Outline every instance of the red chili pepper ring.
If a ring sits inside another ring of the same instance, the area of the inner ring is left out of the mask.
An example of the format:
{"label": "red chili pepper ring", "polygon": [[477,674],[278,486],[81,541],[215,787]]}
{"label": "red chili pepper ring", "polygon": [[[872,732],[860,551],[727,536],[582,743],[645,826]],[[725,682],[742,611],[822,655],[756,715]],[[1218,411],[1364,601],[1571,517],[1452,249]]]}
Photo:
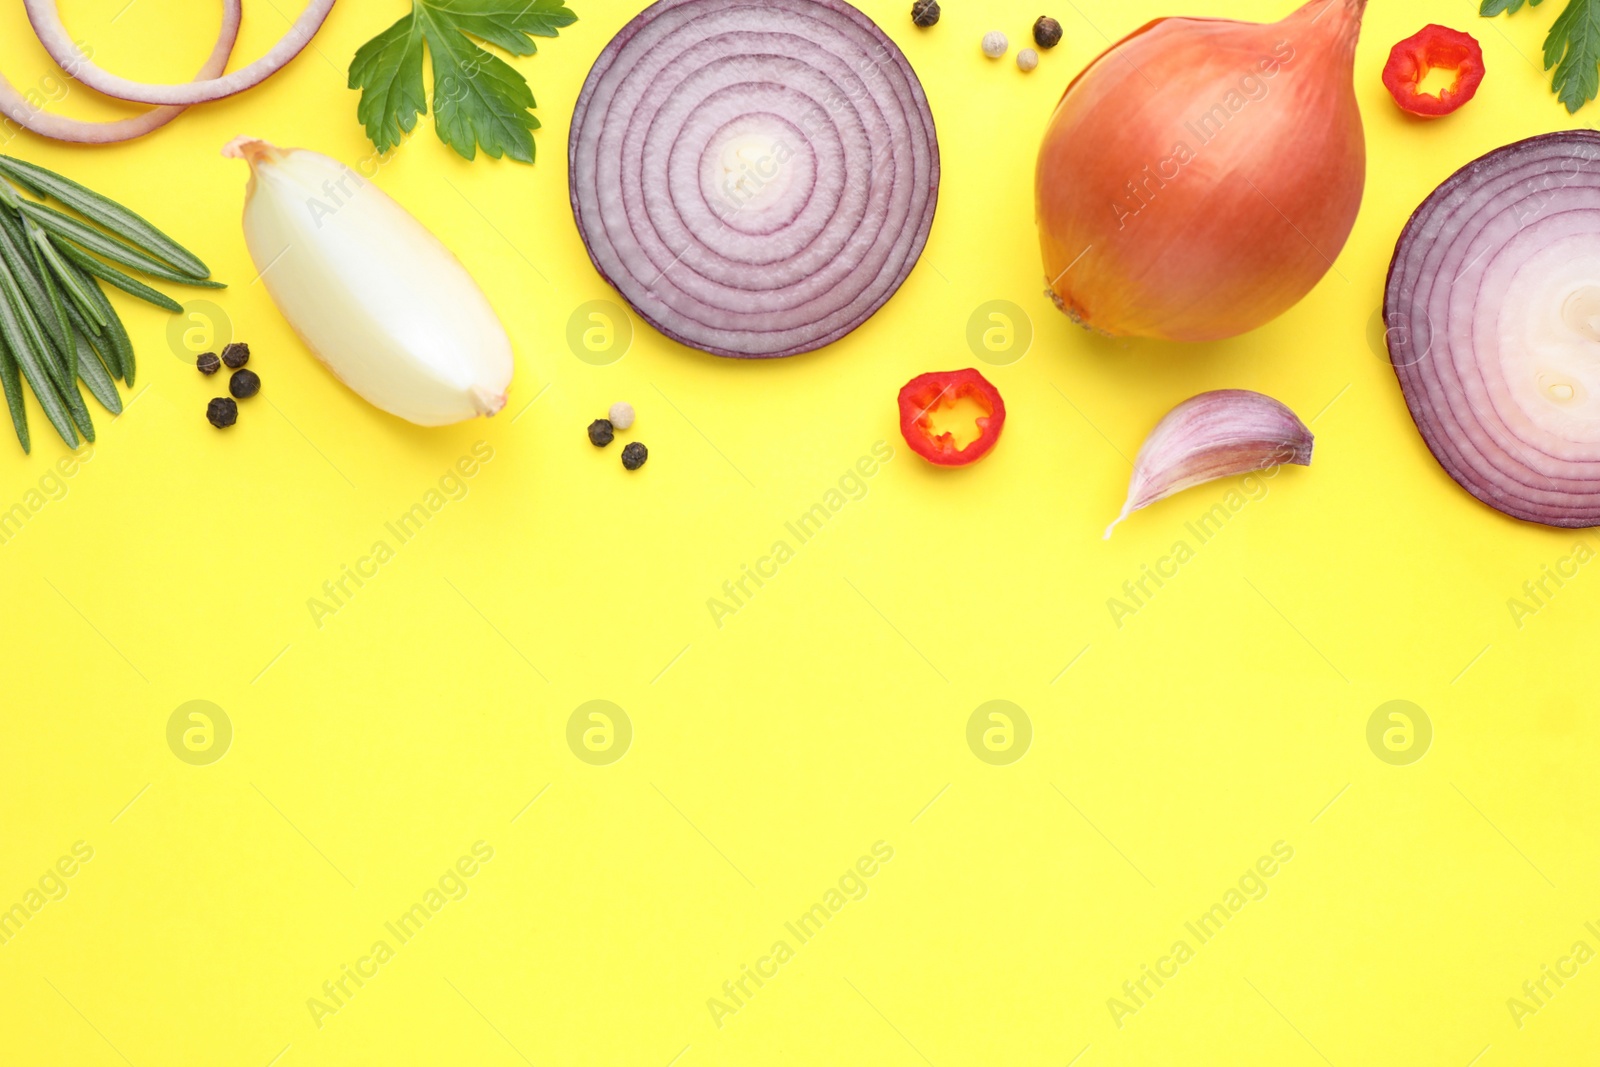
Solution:
{"label": "red chili pepper ring", "polygon": [[[1485,75],[1483,56],[1478,42],[1467,33],[1430,23],[1416,34],[1395,45],[1383,70],[1383,81],[1402,110],[1424,117],[1438,117],[1453,112],[1474,96]],[[1431,70],[1454,71],[1456,80],[1437,95],[1420,92],[1420,86]]]}
{"label": "red chili pepper ring", "polygon": [[[989,453],[998,440],[1005,422],[1006,408],[998,390],[974,368],[955,371],[927,373],[914,378],[901,389],[898,399],[901,431],[910,448],[928,461],[941,466],[960,466],[973,463]],[[970,399],[986,412],[974,420],[980,436],[962,448],[956,448],[953,433],[933,434],[932,411],[953,405],[961,399]]]}

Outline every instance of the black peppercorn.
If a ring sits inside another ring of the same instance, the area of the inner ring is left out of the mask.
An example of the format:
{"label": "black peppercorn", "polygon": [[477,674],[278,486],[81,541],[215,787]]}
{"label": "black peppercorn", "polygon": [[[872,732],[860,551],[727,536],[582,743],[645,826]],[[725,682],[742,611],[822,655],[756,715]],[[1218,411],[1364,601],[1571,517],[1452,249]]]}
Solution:
{"label": "black peppercorn", "polygon": [[207,410],[207,419],[215,428],[224,429],[232,426],[237,422],[238,408],[236,401],[230,398],[217,398],[210,401]]}
{"label": "black peppercorn", "polygon": [[259,393],[261,388],[261,380],[256,373],[247,369],[241,369],[234,372],[231,376],[229,384],[229,390],[233,397],[241,400],[253,397]]}
{"label": "black peppercorn", "polygon": [[216,353],[208,352],[198,356],[196,366],[200,373],[207,376],[215,375],[220,369],[222,364]]}
{"label": "black peppercorn", "polygon": [[939,21],[941,13],[939,3],[935,0],[915,0],[912,10],[912,18],[915,25],[924,28],[931,27]]}
{"label": "black peppercorn", "polygon": [[590,440],[594,446],[602,448],[607,446],[613,441],[615,436],[613,424],[607,419],[598,419],[589,425],[587,432]]}
{"label": "black peppercorn", "polygon": [[243,367],[250,361],[250,350],[248,344],[240,343],[232,343],[223,348],[221,359],[229,369],[237,369]]}
{"label": "black peppercorn", "polygon": [[622,462],[624,467],[630,471],[636,470],[643,466],[648,457],[648,451],[644,445],[638,442],[632,442],[625,447],[622,453]]}
{"label": "black peppercorn", "polygon": [[1062,40],[1063,32],[1060,22],[1047,16],[1041,16],[1036,22],[1033,28],[1033,34],[1035,42],[1040,48],[1049,49],[1054,47]]}

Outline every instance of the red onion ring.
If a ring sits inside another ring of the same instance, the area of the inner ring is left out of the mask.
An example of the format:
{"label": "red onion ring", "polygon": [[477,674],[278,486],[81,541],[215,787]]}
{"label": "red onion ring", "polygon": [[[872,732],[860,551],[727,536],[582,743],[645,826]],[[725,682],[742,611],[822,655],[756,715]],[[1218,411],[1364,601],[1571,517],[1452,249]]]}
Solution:
{"label": "red onion ring", "polygon": [[569,143],[571,198],[576,222],[597,270],[654,327],[687,346],[726,357],[777,358],[814,350],[848,334],[872,316],[902,285],[927,245],[941,173],[936,131],[923,89],[905,56],[866,15],[841,0],[659,0],[624,27],[598,57],[577,102]]}
{"label": "red onion ring", "polygon": [[1447,473],[1479,500],[1513,517],[1557,527],[1600,526],[1600,187],[1600,133],[1578,130],[1540,136],[1495,150],[1458,171],[1422,203],[1402,233],[1389,274],[1384,307],[1390,357],[1413,418],[1426,443]]}
{"label": "red onion ring", "polygon": [[[108,73],[82,55],[61,19],[56,0],[24,0],[24,7],[37,36],[50,56],[84,85],[112,98],[155,105],[190,106],[222,99],[258,85],[283,68],[305,49],[327,18],[337,0],[311,0],[284,37],[260,59],[239,70],[221,77],[221,72],[183,84],[166,85],[137,82]],[[225,7],[232,1],[224,0]]]}
{"label": "red onion ring", "polygon": [[[103,122],[78,120],[45,113],[36,107],[6,79],[0,74],[0,111],[20,126],[42,136],[59,141],[88,144],[113,144],[142,137],[166,125],[188,108],[182,106],[158,107],[132,118]],[[213,80],[225,70],[237,40],[242,20],[242,0],[224,0],[222,24],[216,44],[196,76],[197,81]],[[74,67],[64,67],[70,75]]]}

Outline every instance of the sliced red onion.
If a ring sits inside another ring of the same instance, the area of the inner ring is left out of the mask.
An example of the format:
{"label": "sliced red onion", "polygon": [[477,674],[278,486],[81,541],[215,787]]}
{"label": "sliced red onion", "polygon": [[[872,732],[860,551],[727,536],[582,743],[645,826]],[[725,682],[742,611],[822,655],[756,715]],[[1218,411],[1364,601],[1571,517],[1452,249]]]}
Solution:
{"label": "sliced red onion", "polygon": [[645,320],[676,341],[717,355],[750,358],[783,357],[811,351],[847,335],[869,318],[901,287],[926,245],[936,206],[941,167],[935,129],[922,86],[902,53],[865,14],[839,0],[659,0],[623,28],[597,59],[578,100],[568,143],[574,217],[596,267]]}
{"label": "sliced red onion", "polygon": [[[34,105],[7,80],[0,75],[0,111],[20,126],[42,136],[60,141],[89,144],[110,144],[136,139],[164,126],[187,109],[183,106],[158,107],[132,118],[104,122],[77,120],[47,113]],[[202,82],[215,78],[225,70],[237,40],[242,18],[241,0],[223,0],[223,21],[216,44],[194,79]],[[82,60],[63,67],[69,74],[74,74]]]}
{"label": "sliced red onion", "polygon": [[1559,527],[1600,526],[1600,134],[1583,130],[1548,134],[1497,149],[1456,172],[1419,207],[1402,233],[1390,271],[1384,306],[1390,357],[1411,413],[1428,447],[1450,476],[1481,501],[1513,517]]}
{"label": "sliced red onion", "polygon": [[[221,77],[221,72],[188,83],[166,85],[137,82],[108,73],[83,55],[62,21],[56,0],[24,0],[24,7],[38,38],[55,62],[85,86],[111,97],[134,102],[158,105],[190,106],[222,99],[258,85],[283,68],[304,50],[329,16],[336,0],[311,0],[283,38],[260,59],[239,70]],[[225,9],[236,0],[224,0]]]}

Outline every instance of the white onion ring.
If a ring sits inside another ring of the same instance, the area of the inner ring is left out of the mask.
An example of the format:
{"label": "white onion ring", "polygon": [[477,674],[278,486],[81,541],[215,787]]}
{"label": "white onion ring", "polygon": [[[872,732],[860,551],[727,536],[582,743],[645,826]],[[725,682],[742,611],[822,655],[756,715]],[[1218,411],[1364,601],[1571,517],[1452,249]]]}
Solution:
{"label": "white onion ring", "polygon": [[[33,106],[4,76],[0,74],[0,111],[20,126],[42,136],[59,141],[88,144],[111,144],[136,139],[164,126],[186,110],[185,106],[158,107],[134,117],[106,122],[79,120],[46,113]],[[237,40],[242,20],[242,0],[224,0],[222,24],[216,44],[196,76],[197,81],[213,80],[225,70]]]}
{"label": "white onion ring", "polygon": [[659,0],[624,27],[598,57],[577,102],[568,146],[575,221],[597,269],[649,323],[684,345],[722,356],[769,359],[810,351],[843,337],[871,317],[902,285],[925,248],[936,207],[940,165],[936,133],[924,91],[904,55],[867,16],[841,0]]}
{"label": "white onion ring", "polygon": [[1429,448],[1450,476],[1481,501],[1513,517],[1557,527],[1600,526],[1600,133],[1578,130],[1540,136],[1495,150],[1456,172],[1421,205],[1401,234],[1384,297],[1390,357],[1411,413]]}
{"label": "white onion ring", "polygon": [[305,49],[327,18],[337,0],[311,0],[287,33],[264,56],[244,68],[221,77],[221,72],[183,84],[152,84],[133,81],[108,73],[81,54],[73,38],[64,25],[55,0],[24,0],[25,11],[42,45],[56,63],[84,85],[112,98],[154,105],[190,106],[222,99],[258,85],[283,68]]}

